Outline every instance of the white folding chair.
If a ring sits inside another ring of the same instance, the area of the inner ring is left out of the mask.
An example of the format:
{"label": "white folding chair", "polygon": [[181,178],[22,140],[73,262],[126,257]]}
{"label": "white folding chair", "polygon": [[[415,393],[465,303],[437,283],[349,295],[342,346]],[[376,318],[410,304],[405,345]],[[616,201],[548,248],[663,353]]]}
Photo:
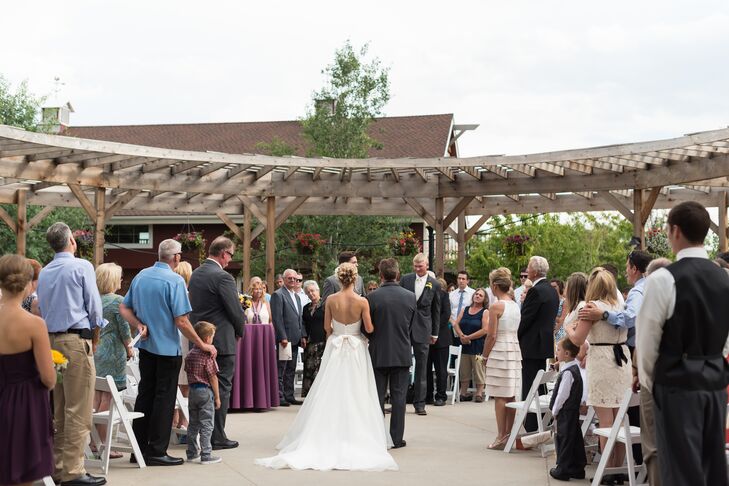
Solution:
{"label": "white folding chair", "polygon": [[[188,399],[183,395],[181,390],[178,385],[177,390],[175,408],[177,410],[181,413],[189,425],[189,418]],[[186,429],[176,427],[172,426],[172,433],[170,437],[170,442],[174,445],[179,444],[179,435],[183,435],[187,433]]]}
{"label": "white folding chair", "polygon": [[[595,429],[594,433],[598,436],[607,437],[607,442],[601,456],[592,485],[598,486],[605,474],[627,473],[630,486],[644,483],[647,475],[647,469],[645,465],[636,465],[633,458],[632,445],[641,443],[639,427],[630,425],[627,413],[629,407],[639,405],[639,394],[628,389],[625,394],[617,413],[612,427]],[[626,451],[626,466],[608,468],[606,465],[617,442],[624,444]],[[640,473],[636,479],[636,472]]]}
{"label": "white folding chair", "polygon": [[[112,397],[108,411],[96,412],[92,414],[93,425],[103,425],[107,427],[106,437],[102,441],[95,426],[91,427],[91,437],[96,446],[100,459],[87,458],[85,462],[87,466],[101,468],[104,474],[108,473],[110,451],[134,452],[139,468],[147,467],[132,428],[132,421],[137,418],[145,416],[140,412],[129,412],[125,406],[112,377],[108,374],[105,378],[96,377],[95,390],[111,393]],[[123,444],[117,441],[115,431],[118,425],[126,435],[130,444]]]}
{"label": "white folding chair", "polygon": [[[539,386],[555,381],[557,377],[557,372],[540,370],[537,374],[526,397],[523,401],[513,402],[506,403],[506,407],[516,409],[516,415],[504,452],[509,453],[515,445],[518,435],[526,418],[528,413],[536,413],[538,418],[537,422],[538,428],[538,432],[544,432],[548,423],[552,417],[549,407],[550,395],[538,395]],[[539,446],[543,456],[546,454],[546,448]]]}
{"label": "white folding chair", "polygon": [[303,373],[304,369],[303,356],[303,350],[299,350],[301,351],[297,355],[297,359],[294,378],[294,385],[295,391],[301,392],[303,385]]}
{"label": "white folding chair", "polygon": [[[447,365],[447,374],[448,384],[446,393],[448,397],[448,400],[451,405],[455,403],[459,398],[459,372],[462,347],[450,345],[449,348],[449,355]],[[450,366],[452,362],[454,366]]]}

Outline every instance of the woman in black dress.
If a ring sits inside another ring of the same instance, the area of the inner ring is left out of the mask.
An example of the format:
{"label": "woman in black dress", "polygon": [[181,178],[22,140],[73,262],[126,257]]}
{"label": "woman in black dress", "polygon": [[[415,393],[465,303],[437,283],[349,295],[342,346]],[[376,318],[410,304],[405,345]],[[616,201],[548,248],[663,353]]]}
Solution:
{"label": "woman in black dress", "polygon": [[324,329],[324,306],[320,298],[320,290],[318,284],[312,280],[308,280],[303,285],[303,290],[309,298],[312,301],[304,306],[302,314],[303,323],[308,337],[308,341],[303,356],[304,368],[302,386],[302,397],[306,397],[310,388],[314,381],[319,369],[324,351],[326,342],[326,333]]}

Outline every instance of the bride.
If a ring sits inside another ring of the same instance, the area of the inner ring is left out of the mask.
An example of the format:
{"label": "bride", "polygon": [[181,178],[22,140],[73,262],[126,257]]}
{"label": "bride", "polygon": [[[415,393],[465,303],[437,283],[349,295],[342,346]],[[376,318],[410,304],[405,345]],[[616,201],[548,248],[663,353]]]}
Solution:
{"label": "bride", "polygon": [[344,263],[337,268],[337,275],[343,289],[326,299],[324,327],[328,337],[320,369],[303,405],[283,440],[277,445],[278,455],[256,460],[257,464],[272,468],[330,470],[334,469],[369,471],[398,470],[398,466],[386,449],[393,444],[386,430],[378,398],[367,341],[360,331],[362,324],[367,332],[373,332],[368,301],[354,293],[353,287],[357,277],[357,268],[354,264]]}

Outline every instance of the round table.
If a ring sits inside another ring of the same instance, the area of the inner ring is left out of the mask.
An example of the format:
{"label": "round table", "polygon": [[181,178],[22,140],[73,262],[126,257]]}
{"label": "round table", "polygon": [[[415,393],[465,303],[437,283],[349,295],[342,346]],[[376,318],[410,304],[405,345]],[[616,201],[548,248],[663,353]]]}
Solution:
{"label": "round table", "polygon": [[235,374],[232,385],[230,408],[235,409],[266,409],[279,406],[279,395],[275,333],[272,324],[245,324],[245,337],[238,341],[236,357]]}

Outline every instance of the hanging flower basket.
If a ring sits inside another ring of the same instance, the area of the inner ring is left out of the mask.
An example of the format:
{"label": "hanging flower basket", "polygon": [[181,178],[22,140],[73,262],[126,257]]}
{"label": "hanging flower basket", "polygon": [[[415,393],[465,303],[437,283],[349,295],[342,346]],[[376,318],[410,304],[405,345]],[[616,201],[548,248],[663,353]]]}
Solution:
{"label": "hanging flower basket", "polygon": [[78,252],[78,256],[85,259],[90,260],[93,258],[94,248],[95,244],[93,231],[82,229],[72,231],[75,242],[76,241]]}
{"label": "hanging flower basket", "polygon": [[205,258],[205,249],[206,241],[202,232],[193,231],[187,232],[180,233],[172,238],[180,243],[183,252],[197,252],[199,261],[202,262]]}
{"label": "hanging flower basket", "polygon": [[308,254],[310,255],[315,253],[327,243],[325,239],[322,238],[320,234],[304,233],[301,232],[296,234],[294,239],[291,242],[291,246],[297,250],[300,254]]}
{"label": "hanging flower basket", "polygon": [[504,245],[507,251],[511,254],[515,256],[525,256],[527,248],[527,244],[531,238],[527,235],[517,234],[512,235],[508,236],[504,239]]}
{"label": "hanging flower basket", "polygon": [[670,256],[672,252],[666,232],[661,228],[657,226],[653,226],[646,231],[645,235],[647,251],[657,257],[666,257]]}
{"label": "hanging flower basket", "polygon": [[415,233],[411,231],[402,232],[390,240],[390,245],[392,253],[395,255],[401,256],[414,254],[422,250],[422,243],[416,238]]}

